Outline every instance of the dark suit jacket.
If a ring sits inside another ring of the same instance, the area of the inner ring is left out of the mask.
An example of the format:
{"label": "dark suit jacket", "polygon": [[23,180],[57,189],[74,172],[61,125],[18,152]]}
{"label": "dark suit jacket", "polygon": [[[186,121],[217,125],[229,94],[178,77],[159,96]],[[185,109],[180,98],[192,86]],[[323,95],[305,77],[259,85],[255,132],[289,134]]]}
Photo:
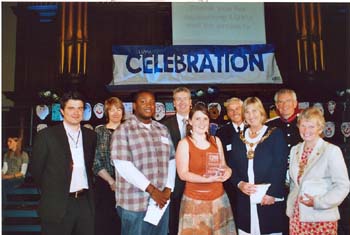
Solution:
{"label": "dark suit jacket", "polygon": [[300,136],[298,127],[297,126],[297,116],[293,121],[289,122],[284,122],[280,117],[276,117],[267,121],[265,124],[266,125],[270,127],[276,127],[282,130],[285,139],[287,143],[289,153],[292,147],[303,141]]}
{"label": "dark suit jacket", "polygon": [[[234,128],[231,121],[222,126],[217,130],[216,134],[220,139],[221,140],[226,162],[228,164],[229,153],[232,151],[233,145],[232,147],[233,139],[234,138],[238,138],[238,133]],[[231,181],[227,179],[223,184],[225,190],[229,198],[232,210],[235,218],[238,216],[234,207],[234,203],[236,195],[235,194],[235,188]]]}
{"label": "dark suit jacket", "polygon": [[[261,233],[264,234],[288,230],[288,220],[285,213],[286,205],[286,200],[285,179],[287,167],[288,148],[281,130],[276,128],[268,138],[263,142],[257,145],[255,150],[254,167],[254,174],[255,184],[272,183],[266,194],[278,198],[283,198],[284,196],[285,201],[276,203],[269,206],[261,206],[259,203],[257,207],[259,218]],[[241,192],[237,187],[238,183],[242,181],[248,182],[248,163],[246,145],[242,142],[240,138],[234,138],[232,145],[234,146],[228,157],[228,164],[232,169],[232,174],[231,179],[232,183],[237,189],[235,209],[238,215],[235,219],[238,228],[240,228],[247,232],[250,232],[250,201],[249,197]]]}
{"label": "dark suit jacket", "polygon": [[232,148],[232,143],[234,135],[238,135],[232,124],[232,122],[228,122],[217,130],[216,135],[217,136],[219,137],[222,143],[223,148],[226,162],[228,161],[228,152],[230,152],[226,149],[230,148],[227,146],[231,145],[231,150]]}
{"label": "dark suit jacket", "polygon": [[[164,120],[163,124],[168,127],[175,149],[177,148],[178,143],[181,139],[181,136],[179,128],[177,121],[176,115],[174,115]],[[177,198],[182,197],[182,196],[184,189],[185,182],[181,180],[176,171],[175,186],[175,187],[171,197],[173,198]]]}
{"label": "dark suit jacket", "polygon": [[[38,212],[42,221],[47,222],[60,222],[66,211],[67,203],[69,195],[69,191],[71,180],[73,162],[66,133],[62,122],[60,125],[47,128],[39,132],[36,137],[33,147],[32,157],[30,165],[30,171],[41,192],[41,197]],[[96,145],[96,133],[88,128],[81,127],[83,142],[85,166],[87,172],[89,189],[88,194],[88,198],[92,214],[94,214],[94,206],[92,184],[92,167]]]}

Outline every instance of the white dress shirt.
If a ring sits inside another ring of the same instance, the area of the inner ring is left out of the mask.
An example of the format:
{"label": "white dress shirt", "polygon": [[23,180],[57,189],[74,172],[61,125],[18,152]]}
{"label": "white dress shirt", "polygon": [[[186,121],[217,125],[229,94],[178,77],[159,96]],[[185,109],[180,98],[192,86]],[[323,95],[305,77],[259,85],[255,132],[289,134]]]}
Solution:
{"label": "white dress shirt", "polygon": [[243,122],[239,125],[235,124],[237,123],[232,122],[232,124],[236,132],[238,133],[238,128],[239,126],[241,132],[242,131],[244,130],[244,123]]}
{"label": "white dress shirt", "polygon": [[77,131],[73,130],[70,128],[63,122],[64,127],[66,132],[69,144],[73,162],[73,167],[71,180],[70,187],[70,192],[74,192],[78,191],[82,189],[88,189],[88,183],[85,165],[84,155],[83,144],[81,129]]}

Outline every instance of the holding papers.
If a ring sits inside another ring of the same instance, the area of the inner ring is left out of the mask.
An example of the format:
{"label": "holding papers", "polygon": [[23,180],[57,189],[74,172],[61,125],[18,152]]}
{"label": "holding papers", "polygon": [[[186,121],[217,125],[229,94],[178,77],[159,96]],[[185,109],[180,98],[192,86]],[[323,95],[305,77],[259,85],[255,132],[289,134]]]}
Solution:
{"label": "holding papers", "polygon": [[[257,190],[254,194],[250,195],[250,199],[251,203],[258,204],[260,204],[264,195],[265,195],[267,191],[271,184],[256,184],[256,190]],[[275,202],[282,201],[285,199],[283,198],[275,198]]]}
{"label": "holding papers", "polygon": [[264,195],[265,195],[267,191],[271,184],[256,184],[255,187],[256,185],[256,190],[257,190],[254,194],[250,195],[250,197],[251,203],[258,204],[260,204]]}
{"label": "holding papers", "polygon": [[144,221],[152,224],[156,226],[157,226],[164,213],[168,206],[170,202],[170,200],[168,200],[168,201],[162,209],[161,209],[157,206],[155,201],[151,198],[150,199],[146,214],[144,218]]}

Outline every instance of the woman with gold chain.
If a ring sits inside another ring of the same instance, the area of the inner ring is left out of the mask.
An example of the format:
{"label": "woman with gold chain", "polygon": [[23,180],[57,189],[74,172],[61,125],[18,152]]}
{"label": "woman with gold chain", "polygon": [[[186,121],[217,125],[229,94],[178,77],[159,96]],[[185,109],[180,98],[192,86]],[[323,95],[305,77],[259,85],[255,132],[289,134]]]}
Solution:
{"label": "woman with gold chain", "polygon": [[236,224],[238,228],[238,234],[250,234],[254,235],[267,234],[280,234],[288,230],[288,219],[285,214],[286,202],[285,204],[286,194],[285,185],[284,185],[287,167],[287,162],[288,152],[286,143],[281,130],[277,128],[270,128],[264,125],[267,116],[261,101],[256,97],[248,97],[244,102],[242,108],[242,115],[248,127],[243,131],[241,131],[239,137],[233,138],[232,145],[232,150],[228,159],[228,164],[232,169],[232,175],[230,180],[237,192],[235,207],[237,213]]}

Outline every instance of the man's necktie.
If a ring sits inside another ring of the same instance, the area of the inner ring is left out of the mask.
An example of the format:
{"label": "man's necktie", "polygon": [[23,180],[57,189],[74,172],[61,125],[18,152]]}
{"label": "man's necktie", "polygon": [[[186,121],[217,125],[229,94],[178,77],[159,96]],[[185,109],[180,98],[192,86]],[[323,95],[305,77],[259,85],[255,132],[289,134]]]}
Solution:
{"label": "man's necktie", "polygon": [[181,138],[184,138],[186,136],[186,132],[187,120],[188,119],[184,118],[182,120],[182,125]]}
{"label": "man's necktie", "polygon": [[237,127],[238,133],[240,133],[241,129],[240,130],[240,126]]}

